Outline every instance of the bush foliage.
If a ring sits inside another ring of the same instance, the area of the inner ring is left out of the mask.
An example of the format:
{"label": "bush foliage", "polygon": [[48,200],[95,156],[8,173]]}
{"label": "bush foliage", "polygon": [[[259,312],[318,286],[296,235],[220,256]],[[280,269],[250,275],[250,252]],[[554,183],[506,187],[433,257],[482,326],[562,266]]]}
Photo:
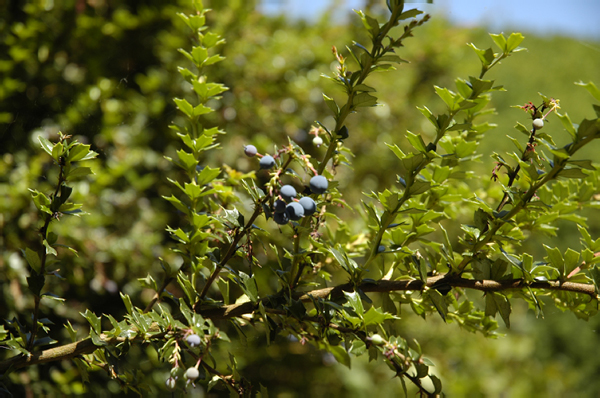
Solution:
{"label": "bush foliage", "polygon": [[[493,35],[467,47],[473,55],[457,79],[448,76],[465,32],[452,31],[398,0],[356,12],[354,32],[323,20],[311,26],[301,23],[290,34],[283,19],[270,19],[255,13],[248,1],[214,2],[212,11],[196,0],[190,5],[106,3],[51,10],[31,4],[9,14],[0,96],[7,102],[0,116],[8,124],[3,137],[2,178],[2,282],[0,387],[5,394],[132,394],[162,396],[168,391],[263,397],[291,391],[303,396],[413,392],[426,396],[492,391],[480,382],[452,382],[428,355],[452,341],[449,323],[471,333],[461,354],[449,349],[441,368],[452,372],[451,358],[487,360],[477,349],[480,337],[497,337],[526,306],[539,316],[555,307],[585,320],[597,314],[600,241],[591,220],[596,214],[600,176],[593,162],[578,155],[600,138],[600,105],[592,104],[595,117],[572,119],[560,109],[570,107],[553,96],[524,97],[511,113],[517,124],[502,118],[500,127],[490,122],[492,98],[504,91],[503,82],[490,77],[498,68],[515,69],[524,37],[519,33]],[[577,83],[600,102],[600,91],[591,83]],[[482,160],[481,147],[494,147],[493,164]],[[524,372],[533,387],[547,379]],[[426,319],[435,333],[419,330],[419,319]],[[563,238],[566,231],[578,233],[579,239]],[[515,147],[503,152],[504,139]],[[444,40],[440,45],[422,32]]]}

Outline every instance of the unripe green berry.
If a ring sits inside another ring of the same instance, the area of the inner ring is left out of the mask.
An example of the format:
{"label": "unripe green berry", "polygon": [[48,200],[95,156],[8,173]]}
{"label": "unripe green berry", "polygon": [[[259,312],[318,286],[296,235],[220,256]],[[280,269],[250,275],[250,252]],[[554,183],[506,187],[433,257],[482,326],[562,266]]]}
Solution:
{"label": "unripe green berry", "polygon": [[543,119],[539,118],[537,118],[533,120],[533,127],[535,130],[539,130],[543,128],[544,127],[544,123]]}
{"label": "unripe green berry", "polygon": [[198,378],[199,376],[199,371],[198,369],[194,367],[191,367],[186,370],[185,375],[186,379],[190,380],[194,380]]}
{"label": "unripe green berry", "polygon": [[323,144],[323,139],[321,137],[317,136],[315,137],[314,137],[312,141],[314,145],[318,147]]}
{"label": "unripe green berry", "polygon": [[370,337],[372,344],[377,345],[381,345],[385,344],[385,339],[384,341],[383,337],[378,334],[375,334]]}

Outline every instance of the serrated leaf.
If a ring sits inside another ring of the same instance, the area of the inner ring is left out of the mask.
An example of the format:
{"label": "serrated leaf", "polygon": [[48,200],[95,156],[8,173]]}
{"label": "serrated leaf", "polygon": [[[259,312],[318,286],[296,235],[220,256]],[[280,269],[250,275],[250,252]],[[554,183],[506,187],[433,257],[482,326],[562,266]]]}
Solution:
{"label": "serrated leaf", "polygon": [[364,313],[364,309],[360,295],[356,292],[350,292],[352,293],[344,292],[344,294],[350,305],[359,317],[363,318],[362,317]]}
{"label": "serrated leaf", "polygon": [[412,146],[420,152],[425,153],[427,152],[426,145],[423,140],[421,135],[412,133],[413,132],[407,131],[406,136],[407,136],[407,140],[411,143]]}
{"label": "serrated leaf", "polygon": [[184,99],[174,98],[174,101],[177,107],[190,118],[193,116],[194,110],[193,106],[186,100]]}
{"label": "serrated leaf", "polygon": [[90,324],[92,328],[97,334],[101,334],[101,319],[88,309],[87,308],[85,313],[80,313]]}

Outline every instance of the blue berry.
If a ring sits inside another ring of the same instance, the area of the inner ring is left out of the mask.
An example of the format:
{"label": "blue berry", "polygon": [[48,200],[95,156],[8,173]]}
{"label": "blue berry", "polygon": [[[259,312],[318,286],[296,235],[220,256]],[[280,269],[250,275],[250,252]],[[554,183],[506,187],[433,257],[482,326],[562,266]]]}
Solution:
{"label": "blue berry", "polygon": [[261,169],[269,169],[275,166],[275,161],[273,157],[269,155],[264,155],[260,160],[259,165]]}
{"label": "blue berry", "polygon": [[328,183],[327,179],[323,176],[322,175],[319,175],[312,177],[309,183],[310,187],[310,188],[313,193],[320,194],[324,193],[327,189],[328,187]]}
{"label": "blue berry", "polygon": [[278,213],[280,214],[285,212],[286,204],[283,200],[277,199],[274,204],[274,213]]}
{"label": "blue berry", "polygon": [[299,201],[298,203],[303,207],[305,216],[309,216],[313,214],[316,210],[316,204],[314,200],[312,198],[308,197],[302,197]]}
{"label": "blue berry", "polygon": [[294,187],[290,185],[283,185],[280,190],[280,194],[282,197],[286,202],[291,202],[292,198],[296,197],[297,193]]}
{"label": "blue berry", "polygon": [[201,341],[200,337],[196,334],[192,334],[188,336],[186,340],[188,344],[192,347],[196,347],[196,346],[200,345]]}
{"label": "blue berry", "polygon": [[257,148],[253,145],[248,145],[244,147],[244,152],[246,156],[251,157],[255,156],[257,153]]}
{"label": "blue berry", "polygon": [[287,212],[283,212],[285,213],[275,213],[273,214],[273,218],[276,223],[280,225],[284,225],[288,223],[289,219]]}
{"label": "blue berry", "polygon": [[297,202],[293,202],[289,204],[288,204],[286,208],[286,213],[289,217],[292,220],[296,221],[303,217],[304,215],[304,209],[302,205]]}

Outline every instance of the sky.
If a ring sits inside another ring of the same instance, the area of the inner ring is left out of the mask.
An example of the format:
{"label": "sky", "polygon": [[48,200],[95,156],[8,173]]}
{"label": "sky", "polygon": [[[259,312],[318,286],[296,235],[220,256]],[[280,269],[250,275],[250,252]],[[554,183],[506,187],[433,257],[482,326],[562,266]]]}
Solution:
{"label": "sky", "polygon": [[[433,0],[433,4],[425,4],[425,2],[407,1],[405,8],[418,8],[434,16],[440,15],[461,26],[485,26],[491,31],[514,31],[530,32],[542,35],[556,35],[569,36],[581,39],[600,41],[600,0],[444,0]],[[293,17],[309,17],[319,14],[331,4],[332,0],[261,0],[261,7],[265,12],[274,14],[283,13]],[[365,0],[338,0],[343,7],[349,10],[362,8]]]}

